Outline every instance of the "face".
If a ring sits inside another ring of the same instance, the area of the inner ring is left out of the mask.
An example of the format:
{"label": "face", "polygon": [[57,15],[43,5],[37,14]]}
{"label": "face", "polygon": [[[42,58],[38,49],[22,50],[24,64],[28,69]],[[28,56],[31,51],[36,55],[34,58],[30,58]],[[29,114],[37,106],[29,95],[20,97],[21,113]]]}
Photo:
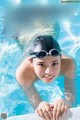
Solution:
{"label": "face", "polygon": [[54,79],[55,81],[55,77],[56,79],[59,74],[61,65],[61,60],[60,56],[52,57],[54,56],[48,56],[45,58],[40,59],[38,58],[34,58],[32,61],[32,65],[36,74],[39,79],[46,83],[51,83]]}

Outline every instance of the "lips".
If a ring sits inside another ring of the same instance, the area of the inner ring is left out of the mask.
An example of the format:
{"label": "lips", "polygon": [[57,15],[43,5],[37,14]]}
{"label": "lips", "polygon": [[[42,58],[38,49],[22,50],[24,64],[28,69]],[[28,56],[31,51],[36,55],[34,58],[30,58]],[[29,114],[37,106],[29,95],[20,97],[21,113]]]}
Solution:
{"label": "lips", "polygon": [[52,77],[45,76],[43,77],[47,80],[52,80],[55,76],[55,75]]}
{"label": "lips", "polygon": [[45,77],[46,80],[52,80],[52,78]]}

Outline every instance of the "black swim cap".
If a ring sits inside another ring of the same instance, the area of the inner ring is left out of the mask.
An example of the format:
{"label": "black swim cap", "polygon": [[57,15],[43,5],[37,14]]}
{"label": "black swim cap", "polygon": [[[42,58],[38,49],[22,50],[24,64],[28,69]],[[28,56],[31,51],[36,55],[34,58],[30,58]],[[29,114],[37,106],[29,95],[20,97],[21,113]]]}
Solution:
{"label": "black swim cap", "polygon": [[45,36],[39,36],[36,38],[35,39],[29,51],[29,53],[30,55],[36,52],[40,52],[42,50],[46,50],[44,51],[48,52],[52,49],[58,49],[56,50],[61,51],[60,47],[58,43],[52,36],[48,35],[43,35]]}

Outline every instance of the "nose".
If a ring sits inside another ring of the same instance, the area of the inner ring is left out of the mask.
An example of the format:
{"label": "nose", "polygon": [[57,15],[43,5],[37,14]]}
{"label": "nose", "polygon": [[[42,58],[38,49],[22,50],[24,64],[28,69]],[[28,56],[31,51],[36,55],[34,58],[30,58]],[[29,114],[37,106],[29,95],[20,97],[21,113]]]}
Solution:
{"label": "nose", "polygon": [[45,74],[50,75],[53,73],[52,69],[49,67],[47,67],[45,71]]}

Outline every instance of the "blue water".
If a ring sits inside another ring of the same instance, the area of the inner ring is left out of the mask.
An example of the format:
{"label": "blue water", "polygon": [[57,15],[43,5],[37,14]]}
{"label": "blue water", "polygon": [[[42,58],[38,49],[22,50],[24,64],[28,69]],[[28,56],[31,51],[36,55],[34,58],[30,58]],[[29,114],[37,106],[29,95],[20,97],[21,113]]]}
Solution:
{"label": "blue water", "polygon": [[[25,114],[26,113],[30,113],[34,112],[28,101],[28,100],[24,92],[17,82],[15,76],[15,72],[20,62],[22,56],[22,52],[23,52],[18,45],[15,38],[11,37],[5,37],[3,33],[2,35],[3,23],[4,15],[7,8],[14,5],[12,1],[6,1],[2,0],[4,1],[0,1],[0,112],[7,112],[9,116]],[[80,90],[79,86],[80,84],[80,56],[79,58],[80,54],[80,14],[79,9],[80,5],[78,4],[76,4],[76,10],[74,15],[70,19],[66,20],[65,19],[60,22],[60,26],[61,30],[58,41],[59,42],[61,47],[64,52],[64,53],[68,54],[73,57],[76,62],[77,66],[76,77],[76,83],[75,83],[77,87],[77,106],[80,106],[80,94],[79,96]],[[35,85],[38,90],[39,93],[43,99],[49,102],[52,102],[54,98],[58,97],[59,96],[63,96],[62,90],[63,92],[64,90],[64,77],[62,76],[49,85],[45,85],[40,81],[37,83]],[[54,3],[51,1],[44,0],[44,2],[43,4],[47,3],[45,2]],[[30,1],[24,0],[22,2],[27,4]],[[38,5],[39,3],[41,1],[38,1]],[[16,4],[18,4],[17,2]],[[6,3],[6,7],[5,5]],[[58,2],[59,4],[59,1]]]}

